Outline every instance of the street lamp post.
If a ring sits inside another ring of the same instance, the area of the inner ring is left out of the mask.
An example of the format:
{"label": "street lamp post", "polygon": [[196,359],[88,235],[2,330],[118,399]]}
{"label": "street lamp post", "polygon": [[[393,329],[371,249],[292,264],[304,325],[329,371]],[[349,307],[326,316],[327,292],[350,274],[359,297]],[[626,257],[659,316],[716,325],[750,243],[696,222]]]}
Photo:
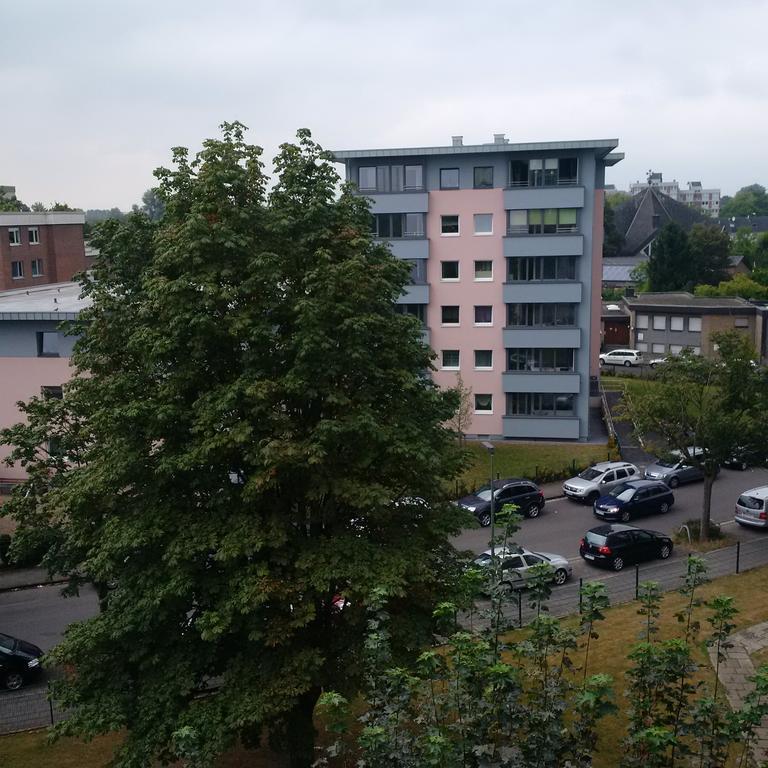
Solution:
{"label": "street lamp post", "polygon": [[495,581],[496,571],[495,548],[495,499],[494,476],[494,456],[495,450],[492,443],[483,441],[482,445],[490,455],[490,492],[491,496],[490,501],[490,518],[491,538],[490,542],[491,556],[491,564]]}

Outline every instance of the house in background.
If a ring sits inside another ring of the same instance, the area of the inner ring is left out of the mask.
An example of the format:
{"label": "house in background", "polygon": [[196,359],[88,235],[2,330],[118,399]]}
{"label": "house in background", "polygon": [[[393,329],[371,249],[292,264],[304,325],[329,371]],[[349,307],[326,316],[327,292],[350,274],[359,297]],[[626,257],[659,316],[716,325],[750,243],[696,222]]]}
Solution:
{"label": "house in background", "polygon": [[638,181],[630,185],[630,194],[634,196],[644,193],[648,188],[652,188],[675,201],[682,203],[710,217],[719,217],[721,192],[719,188],[709,188],[705,189],[700,181],[689,181],[686,189],[682,189],[676,180],[664,182],[661,172],[650,172],[646,183]]}
{"label": "house in background", "polygon": [[619,348],[625,348],[630,346],[630,313],[626,305],[622,300],[615,302],[602,302],[601,323],[601,352]]}

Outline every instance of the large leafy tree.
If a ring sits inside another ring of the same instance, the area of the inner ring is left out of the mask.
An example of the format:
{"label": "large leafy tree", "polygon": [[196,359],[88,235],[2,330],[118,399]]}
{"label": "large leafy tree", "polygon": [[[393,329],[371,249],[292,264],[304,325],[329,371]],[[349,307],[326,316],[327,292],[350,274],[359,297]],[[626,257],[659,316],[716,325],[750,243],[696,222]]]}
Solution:
{"label": "large leafy tree", "polygon": [[695,273],[695,282],[699,284],[716,285],[728,276],[730,249],[730,237],[718,227],[706,224],[695,224],[688,235],[688,251]]}
{"label": "large leafy tree", "polygon": [[122,728],[128,733],[117,764],[142,767],[156,758],[206,764],[237,740],[255,744],[264,734],[298,766],[309,766],[313,757],[312,710],[323,687],[356,691],[368,595],[383,589],[389,597],[395,653],[418,649],[427,633],[436,597],[447,591],[456,556],[447,539],[463,522],[456,506],[441,503],[443,488],[461,463],[454,434],[443,426],[456,408],[455,395],[435,388],[425,374],[432,362],[416,321],[393,311],[409,271],[370,236],[367,203],[340,182],[328,156],[301,130],[296,144],[284,144],[275,162],[276,185],[269,194],[259,148],[245,143],[241,124],[224,124],[222,140],[208,140],[194,159],[181,147],[174,150],[174,168],[157,171],[166,213],[159,224],[140,213],[103,223],[96,237],[101,257],[84,286],[94,305],[81,314],[73,363],[78,371],[61,400],[34,400],[24,408],[28,421],[4,434],[31,477],[10,504],[23,529],[51,529],[56,540],[46,560],[53,568],[99,585],[102,612],[96,617],[70,628],[54,656],[72,671],[54,693],[71,714],[60,730],[84,736]]}
{"label": "large leafy tree", "polygon": [[695,271],[689,255],[688,235],[677,223],[669,222],[661,230],[657,238],[653,243],[648,264],[648,272],[649,290],[654,291],[671,291],[683,289],[692,284],[695,279]]}
{"label": "large leafy tree", "polygon": [[763,186],[759,184],[753,184],[740,189],[734,196],[729,198],[722,203],[720,213],[721,217],[763,215],[768,215],[768,194]]}
{"label": "large leafy tree", "polygon": [[648,386],[634,390],[623,402],[624,416],[632,420],[639,433],[660,435],[664,442],[664,447],[678,451],[690,465],[698,467],[705,473],[701,514],[701,539],[707,539],[709,532],[712,487],[722,463],[737,454],[746,453],[765,458],[764,436],[766,428],[768,381],[765,370],[757,369],[753,362],[754,352],[747,338],[735,332],[712,335],[718,347],[719,358],[713,359],[697,356],[687,352],[666,362],[660,370],[657,381]]}

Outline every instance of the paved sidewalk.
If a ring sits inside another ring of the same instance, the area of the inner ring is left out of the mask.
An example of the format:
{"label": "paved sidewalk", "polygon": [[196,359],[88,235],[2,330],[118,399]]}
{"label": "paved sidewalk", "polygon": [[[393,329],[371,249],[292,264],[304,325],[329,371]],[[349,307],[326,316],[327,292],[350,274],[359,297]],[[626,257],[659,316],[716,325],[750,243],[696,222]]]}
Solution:
{"label": "paved sidewalk", "polygon": [[48,572],[45,568],[24,568],[0,569],[0,592],[27,587],[33,587],[42,584],[46,584],[55,583],[63,580],[60,578],[51,578]]}
{"label": "paved sidewalk", "polygon": [[[730,637],[731,647],[725,651],[726,660],[720,663],[719,678],[726,690],[727,697],[733,709],[742,707],[745,697],[755,686],[747,679],[755,675],[755,670],[750,655],[768,646],[768,622],[762,622]],[[756,740],[752,748],[754,758],[759,765],[768,756],[768,723],[764,722],[756,731]],[[716,663],[714,648],[709,650],[710,659],[714,667]]]}

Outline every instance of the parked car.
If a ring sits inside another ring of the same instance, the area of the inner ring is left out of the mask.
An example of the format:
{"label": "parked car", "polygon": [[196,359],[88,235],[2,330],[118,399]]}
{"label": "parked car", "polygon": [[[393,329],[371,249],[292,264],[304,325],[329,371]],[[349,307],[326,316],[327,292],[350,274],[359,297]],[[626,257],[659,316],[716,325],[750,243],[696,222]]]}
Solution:
{"label": "parked car", "polygon": [[617,365],[622,365],[626,367],[641,365],[643,360],[642,352],[638,350],[628,349],[617,349],[599,355],[599,364],[601,367],[606,364]]}
{"label": "parked car", "polygon": [[[545,506],[544,494],[537,485],[531,481],[519,478],[510,478],[494,481],[494,504],[496,513],[506,504],[514,504],[518,506],[521,513],[527,517],[534,518],[538,516]],[[481,488],[476,492],[457,500],[458,504],[474,514],[481,526],[486,527],[491,524],[491,487],[488,485]]]}
{"label": "parked car", "polygon": [[662,357],[656,358],[650,360],[648,364],[652,369],[657,367],[657,366],[665,364],[667,361],[667,357]]}
{"label": "parked car", "polygon": [[569,498],[580,501],[585,501],[592,504],[599,498],[614,487],[630,480],[640,479],[640,472],[636,466],[628,462],[619,461],[615,462],[602,462],[589,467],[577,476],[566,480],[563,484],[563,493]]}
{"label": "parked car", "polygon": [[768,486],[761,486],[746,491],[740,495],[736,503],[735,510],[735,522],[742,526],[746,526],[764,528],[768,528],[768,518],[766,512],[766,507],[768,496]]}
{"label": "parked car", "polygon": [[[680,484],[704,479],[704,472],[698,467],[687,464],[680,451],[675,450],[670,453],[669,458],[659,458],[645,469],[644,475],[645,479],[660,480],[673,489]],[[703,449],[691,447],[688,450],[691,455],[697,456],[703,454]]]}
{"label": "parked car", "polygon": [[[497,548],[495,554],[501,561],[501,580],[509,582],[513,586],[524,587],[524,582],[532,577],[531,568],[536,565],[547,564],[553,569],[552,581],[557,585],[564,584],[572,573],[572,566],[565,557],[552,553],[531,551],[522,547]],[[490,549],[482,553],[473,561],[475,565],[483,568],[489,567],[492,561],[492,554]]]}
{"label": "parked car", "polygon": [[617,571],[621,570],[628,564],[659,558],[668,559],[673,551],[673,542],[667,535],[655,531],[637,528],[619,523],[612,523],[590,529],[581,540],[579,551],[582,558],[596,564],[608,566]]}
{"label": "parked car", "polygon": [[762,463],[762,460],[757,451],[751,450],[744,446],[737,446],[730,457],[723,462],[723,466],[733,469],[744,471],[750,466]]}
{"label": "parked car", "polygon": [[674,504],[674,495],[667,485],[659,481],[641,480],[636,480],[621,484],[613,488],[609,494],[601,497],[594,503],[593,511],[596,516],[606,520],[620,520],[625,522],[642,515],[668,512]]}
{"label": "parked car", "polygon": [[43,651],[38,646],[2,633],[0,633],[0,686],[11,691],[19,690],[27,682],[31,681],[41,673],[40,659],[43,655]]}

